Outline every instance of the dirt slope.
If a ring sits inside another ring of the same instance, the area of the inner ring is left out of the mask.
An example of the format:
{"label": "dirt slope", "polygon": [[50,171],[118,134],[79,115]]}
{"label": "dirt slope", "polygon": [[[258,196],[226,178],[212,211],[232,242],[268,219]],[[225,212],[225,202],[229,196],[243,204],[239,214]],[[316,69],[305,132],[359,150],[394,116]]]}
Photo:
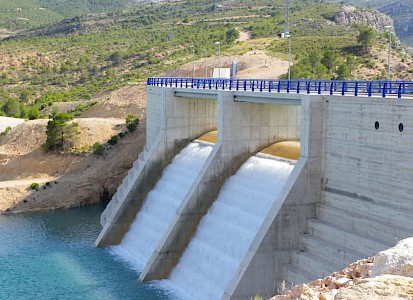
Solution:
{"label": "dirt slope", "polygon": [[[90,153],[77,155],[56,153],[46,155],[41,148],[41,144],[47,139],[45,135],[47,120],[40,120],[28,121],[15,127],[10,134],[0,137],[0,211],[13,212],[43,210],[72,207],[109,199],[119,185],[134,161],[142,150],[145,143],[145,130],[146,92],[145,85],[140,84],[130,84],[118,90],[100,94],[92,101],[99,101],[77,118],[81,135],[78,147],[92,146],[95,142],[103,143],[113,135],[125,130],[124,119],[130,113],[140,118],[141,124],[136,132],[127,135],[116,145],[106,150],[103,156],[94,155]],[[239,77],[252,78],[275,78],[280,74],[287,72],[287,62],[268,57],[264,52],[256,51],[241,56],[221,57],[223,66],[228,66],[232,60],[238,60],[240,67]],[[164,75],[175,76],[193,71],[190,63],[175,71]],[[205,74],[204,59],[196,62],[198,76]],[[72,103],[57,103],[56,105],[60,111],[67,109],[73,109],[76,105]],[[218,57],[212,57],[208,63],[212,66],[217,65]],[[32,183],[38,183],[40,188],[37,192],[29,188]]]}

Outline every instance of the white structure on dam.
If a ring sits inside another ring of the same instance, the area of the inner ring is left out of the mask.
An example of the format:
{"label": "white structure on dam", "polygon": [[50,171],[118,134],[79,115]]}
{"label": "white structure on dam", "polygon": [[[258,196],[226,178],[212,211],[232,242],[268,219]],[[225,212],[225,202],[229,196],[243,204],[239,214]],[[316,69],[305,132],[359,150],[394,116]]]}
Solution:
{"label": "white structure on dam", "polygon": [[[204,83],[203,88],[186,88],[180,87],[148,86],[147,105],[147,142],[144,149],[100,218],[103,229],[95,244],[99,246],[119,244],[149,193],[158,181],[164,169],[187,144],[210,130],[218,130],[217,142],[187,192],[173,219],[145,265],[139,278],[145,281],[168,278],[192,239],[201,220],[216,200],[222,186],[249,158],[267,146],[282,141],[297,140],[301,142],[300,157],[254,235],[252,241],[220,298],[225,299],[248,299],[257,294],[277,294],[277,285],[284,281],[289,285],[314,280],[342,268],[357,259],[369,256],[393,245],[399,240],[413,235],[413,221],[411,215],[413,204],[411,180],[413,173],[413,99],[402,95],[401,85],[397,91],[401,98],[366,97],[368,95],[336,95],[331,88],[328,95],[310,93],[310,87],[306,85],[308,93],[282,93],[220,89]],[[314,85],[320,90],[322,85]]]}

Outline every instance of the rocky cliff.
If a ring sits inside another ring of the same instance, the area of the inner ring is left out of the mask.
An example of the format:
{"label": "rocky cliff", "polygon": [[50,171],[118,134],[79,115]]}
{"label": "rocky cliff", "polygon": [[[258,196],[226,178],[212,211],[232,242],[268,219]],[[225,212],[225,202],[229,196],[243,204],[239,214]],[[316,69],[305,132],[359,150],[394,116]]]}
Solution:
{"label": "rocky cliff", "polygon": [[334,22],[339,25],[346,26],[350,26],[356,24],[365,24],[376,29],[376,30],[381,31],[385,30],[384,26],[389,25],[393,25],[393,20],[388,16],[375,10],[363,9],[357,8],[353,6],[348,5],[344,5],[339,12],[334,15]]}

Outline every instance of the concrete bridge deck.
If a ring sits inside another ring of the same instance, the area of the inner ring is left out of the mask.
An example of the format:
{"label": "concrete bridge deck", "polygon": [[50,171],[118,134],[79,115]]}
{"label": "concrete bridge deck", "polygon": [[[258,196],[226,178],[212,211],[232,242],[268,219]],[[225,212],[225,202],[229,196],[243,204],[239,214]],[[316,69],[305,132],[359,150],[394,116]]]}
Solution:
{"label": "concrete bridge deck", "polygon": [[409,81],[388,81],[378,80],[374,81],[356,80],[272,80],[250,79],[241,79],[201,78],[186,78],[159,77],[155,78],[148,78],[147,85],[152,86],[176,88],[184,89],[176,92],[177,96],[190,93],[199,94],[193,90],[206,90],[205,96],[214,94],[214,91],[220,90],[235,91],[247,91],[265,93],[285,93],[330,95],[380,97],[393,97],[402,98],[413,97],[413,82]]}

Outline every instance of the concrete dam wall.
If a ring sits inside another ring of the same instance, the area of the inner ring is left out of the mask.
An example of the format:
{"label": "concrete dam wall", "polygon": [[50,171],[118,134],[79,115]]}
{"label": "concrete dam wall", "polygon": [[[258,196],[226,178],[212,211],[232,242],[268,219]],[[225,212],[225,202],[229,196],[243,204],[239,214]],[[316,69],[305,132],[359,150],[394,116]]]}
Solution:
{"label": "concrete dam wall", "polygon": [[155,87],[148,88],[147,111],[147,141],[144,149],[100,218],[103,229],[96,242],[98,246],[119,244],[165,168],[184,147],[201,135],[212,130],[218,130],[218,140],[183,198],[172,219],[140,273],[140,279],[144,281],[169,278],[195,234],[200,223],[216,200],[225,182],[252,156],[269,145],[283,141],[299,140],[301,144],[300,157],[266,213],[230,280],[218,299],[248,299],[261,293],[276,294],[278,286],[284,281],[289,285],[313,280],[343,267],[356,259],[370,255],[411,234],[413,223],[406,211],[412,208],[408,179],[413,170],[411,148],[412,138],[408,123],[412,119],[413,107],[410,99],[385,99],[368,97],[285,94]]}

